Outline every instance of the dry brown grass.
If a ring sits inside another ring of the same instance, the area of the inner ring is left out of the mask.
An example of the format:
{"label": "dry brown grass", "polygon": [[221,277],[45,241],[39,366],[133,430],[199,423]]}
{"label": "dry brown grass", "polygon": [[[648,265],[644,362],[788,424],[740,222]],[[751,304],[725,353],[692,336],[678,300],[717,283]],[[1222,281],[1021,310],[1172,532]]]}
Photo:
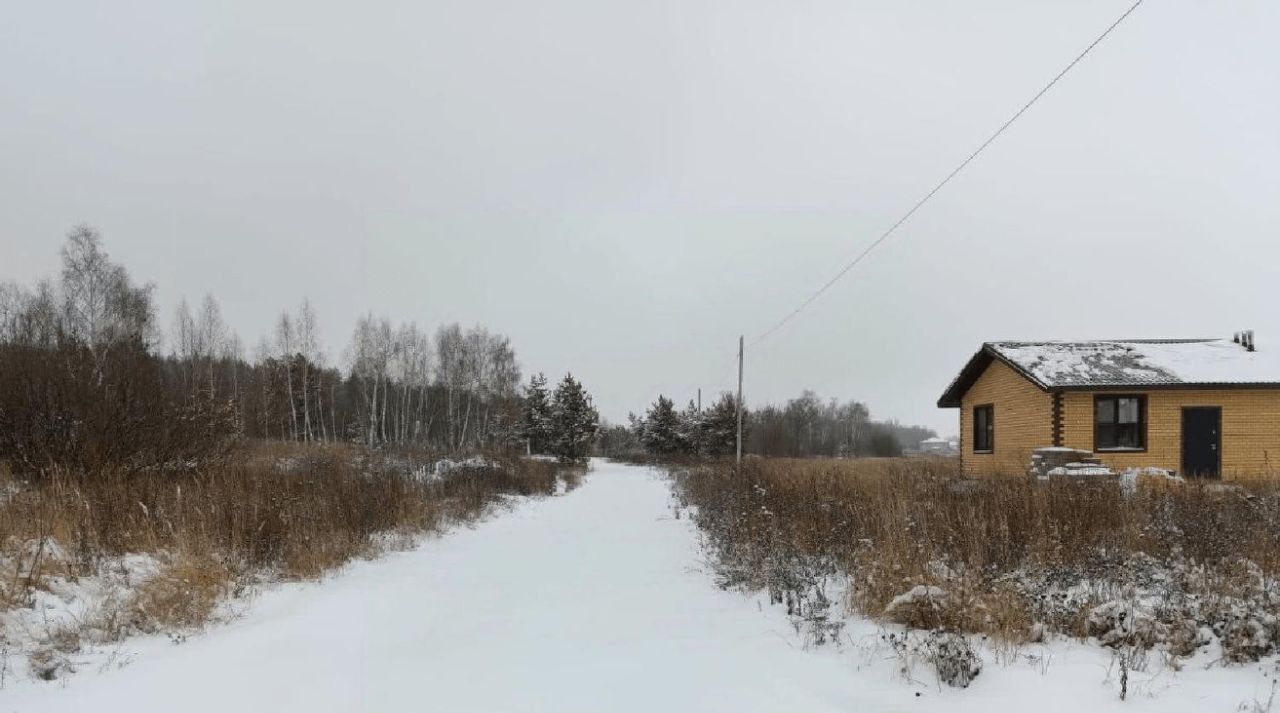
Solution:
{"label": "dry brown grass", "polygon": [[199,628],[212,618],[218,606],[231,589],[235,574],[219,560],[206,556],[183,555],[165,566],[161,571],[140,583],[127,603],[126,610],[133,628],[150,633],[162,631],[181,631]]}
{"label": "dry brown grass", "polygon": [[[1140,642],[1147,645],[1181,638],[1180,654],[1199,645],[1188,624],[1209,626],[1225,641],[1238,621],[1255,620],[1270,628],[1265,639],[1280,642],[1274,616],[1280,613],[1275,580],[1280,573],[1280,489],[1274,480],[1258,479],[1236,483],[1151,481],[1127,491],[1115,479],[1037,482],[1023,477],[975,480],[960,478],[955,461],[940,459],[818,460],[748,460],[739,476],[729,463],[676,466],[678,492],[685,504],[697,506],[696,514],[726,585],[767,588],[796,615],[807,616],[829,587],[843,589],[850,609],[914,627],[985,633],[1013,642],[1038,637],[1045,629],[1075,636],[1096,635],[1105,624],[1090,620],[1091,611],[1108,600],[1140,601],[1154,620],[1155,633]],[[946,593],[940,600],[888,605],[915,586],[937,586]]]}
{"label": "dry brown grass", "polygon": [[128,593],[108,611],[97,612],[94,620],[50,629],[31,663],[63,650],[90,628],[97,639],[113,639],[131,633],[197,629],[207,623],[227,596],[263,580],[315,578],[355,558],[374,555],[389,543],[483,517],[509,496],[553,494],[564,473],[558,464],[503,457],[496,467],[457,470],[440,479],[429,477],[426,468],[435,454],[420,452],[368,452],[348,446],[333,447],[256,444],[215,465],[184,474],[108,471],[91,477],[59,472],[25,483],[0,467],[0,612],[30,605],[34,594],[50,586],[108,574],[128,555],[151,555],[159,569],[139,582],[127,582]]}

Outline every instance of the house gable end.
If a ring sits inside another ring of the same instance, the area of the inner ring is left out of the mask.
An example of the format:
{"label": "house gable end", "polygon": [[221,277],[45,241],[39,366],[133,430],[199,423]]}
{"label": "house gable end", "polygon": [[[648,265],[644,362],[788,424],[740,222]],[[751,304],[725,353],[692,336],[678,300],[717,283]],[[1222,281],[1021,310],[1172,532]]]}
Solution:
{"label": "house gable end", "polygon": [[939,408],[957,408],[961,407],[964,396],[993,363],[997,361],[1004,364],[1020,376],[1033,384],[1042,391],[1049,392],[1048,387],[1016,363],[1007,359],[988,344],[984,344],[983,348],[973,355],[939,399],[937,404]]}

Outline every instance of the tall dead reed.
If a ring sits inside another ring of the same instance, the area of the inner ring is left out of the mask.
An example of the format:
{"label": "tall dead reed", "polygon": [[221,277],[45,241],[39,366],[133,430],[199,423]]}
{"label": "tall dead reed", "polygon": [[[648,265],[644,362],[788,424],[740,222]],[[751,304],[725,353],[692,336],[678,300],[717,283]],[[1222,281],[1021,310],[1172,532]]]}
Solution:
{"label": "tall dead reed", "polygon": [[955,461],[941,459],[790,460],[748,460],[739,474],[729,462],[675,466],[678,497],[693,507],[725,584],[768,589],[795,614],[826,598],[828,587],[841,587],[851,610],[917,627],[980,632],[1019,642],[1052,630],[1075,636],[1107,634],[1098,608],[1117,600],[1136,606],[1152,623],[1140,644],[1174,641],[1183,655],[1203,644],[1197,627],[1208,626],[1228,645],[1235,622],[1251,620],[1265,628],[1268,652],[1280,638],[1275,622],[1280,606],[1276,578],[1280,571],[1280,487],[1268,480],[1234,482],[1149,480],[1126,484],[1114,479],[1035,481],[1023,478],[961,479]]}
{"label": "tall dead reed", "polygon": [[59,471],[26,483],[0,471],[0,610],[23,605],[52,576],[69,580],[96,575],[104,564],[127,555],[148,554],[162,558],[167,567],[142,595],[150,612],[165,612],[151,629],[170,624],[200,625],[222,595],[243,584],[264,579],[314,578],[355,558],[374,554],[389,536],[431,532],[481,517],[508,496],[553,494],[562,475],[558,464],[514,458],[487,458],[479,463],[438,474],[432,454],[408,452],[368,452],[347,446],[330,447],[271,444],[248,448],[214,465],[184,473],[104,470],[91,476]]}

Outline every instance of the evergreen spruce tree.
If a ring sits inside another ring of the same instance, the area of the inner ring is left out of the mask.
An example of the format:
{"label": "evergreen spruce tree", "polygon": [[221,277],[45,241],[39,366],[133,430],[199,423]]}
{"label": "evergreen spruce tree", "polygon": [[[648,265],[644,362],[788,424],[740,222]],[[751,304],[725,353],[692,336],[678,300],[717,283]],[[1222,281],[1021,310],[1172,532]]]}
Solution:
{"label": "evergreen spruce tree", "polygon": [[579,460],[589,455],[594,444],[599,430],[599,416],[590,397],[578,382],[569,373],[556,389],[551,410],[551,452],[563,460],[570,461]]}
{"label": "evergreen spruce tree", "polygon": [[673,402],[661,394],[645,416],[642,436],[643,444],[648,452],[660,455],[678,453],[682,450],[681,427],[680,419],[674,408]]}
{"label": "evergreen spruce tree", "polygon": [[521,424],[521,432],[527,443],[531,453],[539,454],[547,452],[551,444],[552,434],[552,407],[548,395],[546,378],[541,372],[531,377],[524,400]]}

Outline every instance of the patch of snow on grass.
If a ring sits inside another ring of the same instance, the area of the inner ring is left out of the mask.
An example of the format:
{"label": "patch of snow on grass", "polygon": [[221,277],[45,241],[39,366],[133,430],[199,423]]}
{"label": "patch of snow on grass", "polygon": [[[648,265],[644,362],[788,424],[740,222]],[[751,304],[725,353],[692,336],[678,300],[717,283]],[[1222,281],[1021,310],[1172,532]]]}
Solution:
{"label": "patch of snow on grass", "polygon": [[[0,681],[28,675],[40,679],[51,680],[74,672],[106,647],[131,631],[125,607],[140,584],[158,573],[163,563],[151,555],[133,554],[103,560],[92,575],[73,577],[62,574],[45,574],[24,602],[0,613],[0,647],[5,651],[4,671],[0,671]],[[56,545],[46,544],[42,556],[42,567],[47,571],[65,570],[66,556]],[[0,571],[14,571],[19,568],[16,563],[0,560]],[[29,549],[40,546],[35,543],[27,543]]]}

